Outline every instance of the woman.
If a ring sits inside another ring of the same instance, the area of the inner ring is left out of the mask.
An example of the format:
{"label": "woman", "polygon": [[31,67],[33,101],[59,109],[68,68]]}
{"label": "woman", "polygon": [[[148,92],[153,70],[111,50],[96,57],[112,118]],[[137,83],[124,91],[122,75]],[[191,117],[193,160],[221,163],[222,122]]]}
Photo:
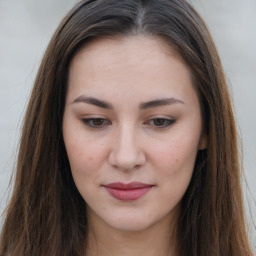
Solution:
{"label": "woman", "polygon": [[6,212],[6,217],[1,236],[0,255],[171,255],[183,256],[188,255],[228,255],[237,256],[252,255],[246,233],[240,179],[236,131],[229,94],[220,61],[210,34],[200,17],[186,1],[176,0],[129,0],[125,1],[109,0],[86,1],[79,3],[65,18],[54,35],[45,54],[37,76],[25,117],[18,159],[16,180],[12,198]]}

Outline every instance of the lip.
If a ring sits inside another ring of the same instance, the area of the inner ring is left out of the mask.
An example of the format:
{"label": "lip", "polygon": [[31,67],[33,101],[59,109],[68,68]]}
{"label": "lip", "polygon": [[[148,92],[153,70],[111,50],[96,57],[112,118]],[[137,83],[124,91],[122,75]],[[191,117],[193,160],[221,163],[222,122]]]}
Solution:
{"label": "lip", "polygon": [[139,182],[133,182],[125,184],[126,183],[117,182],[115,183],[111,183],[103,186],[108,192],[110,195],[119,200],[124,201],[132,201],[136,200],[140,198],[150,191],[154,185],[150,184],[147,184]]}

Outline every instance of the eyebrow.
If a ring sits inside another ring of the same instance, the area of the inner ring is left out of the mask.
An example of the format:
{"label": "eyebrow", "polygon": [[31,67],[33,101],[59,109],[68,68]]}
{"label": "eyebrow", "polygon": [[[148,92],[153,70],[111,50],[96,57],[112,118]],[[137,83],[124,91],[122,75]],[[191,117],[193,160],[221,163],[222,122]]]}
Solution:
{"label": "eyebrow", "polygon": [[140,104],[140,109],[146,109],[156,107],[162,106],[169,105],[173,104],[178,103],[184,104],[184,102],[178,99],[174,98],[165,98],[161,99],[158,99],[150,101],[143,103]]}
{"label": "eyebrow", "polygon": [[83,95],[80,96],[73,101],[73,103],[85,103],[97,106],[101,108],[109,109],[113,109],[113,108],[112,104],[109,103],[98,99],[93,97],[87,97]]}
{"label": "eyebrow", "polygon": [[[174,98],[164,98],[162,99],[158,99],[142,103],[139,105],[139,109],[143,110],[145,109],[157,107],[162,106],[169,105],[173,104],[178,103],[184,104],[184,102],[178,99]],[[112,104],[102,100],[92,97],[88,97],[84,95],[82,95],[80,96],[74,100],[72,104],[75,103],[85,103],[97,106],[101,108],[108,109],[112,109],[114,108]]]}

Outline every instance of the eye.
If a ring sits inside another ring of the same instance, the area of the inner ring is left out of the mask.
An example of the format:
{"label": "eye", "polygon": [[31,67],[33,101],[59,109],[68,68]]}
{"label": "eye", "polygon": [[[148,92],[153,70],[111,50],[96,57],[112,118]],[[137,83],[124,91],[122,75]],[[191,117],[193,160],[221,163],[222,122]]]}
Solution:
{"label": "eye", "polygon": [[101,128],[105,126],[110,125],[111,123],[110,121],[104,118],[86,118],[82,119],[83,124],[84,124],[89,127],[94,128]]}
{"label": "eye", "polygon": [[165,128],[173,124],[173,122],[174,124],[176,120],[175,119],[159,118],[155,118],[150,120],[146,123],[156,128]]}

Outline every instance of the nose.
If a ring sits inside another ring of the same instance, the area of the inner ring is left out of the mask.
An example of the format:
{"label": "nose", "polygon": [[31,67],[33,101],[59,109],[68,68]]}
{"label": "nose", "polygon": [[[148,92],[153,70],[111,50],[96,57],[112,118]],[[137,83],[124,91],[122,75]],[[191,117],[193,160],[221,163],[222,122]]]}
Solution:
{"label": "nose", "polygon": [[145,153],[142,147],[139,146],[140,142],[139,134],[135,132],[135,128],[124,125],[118,132],[117,130],[113,139],[113,142],[109,156],[109,163],[116,168],[123,171],[127,171],[140,168],[145,162],[146,158]]}

